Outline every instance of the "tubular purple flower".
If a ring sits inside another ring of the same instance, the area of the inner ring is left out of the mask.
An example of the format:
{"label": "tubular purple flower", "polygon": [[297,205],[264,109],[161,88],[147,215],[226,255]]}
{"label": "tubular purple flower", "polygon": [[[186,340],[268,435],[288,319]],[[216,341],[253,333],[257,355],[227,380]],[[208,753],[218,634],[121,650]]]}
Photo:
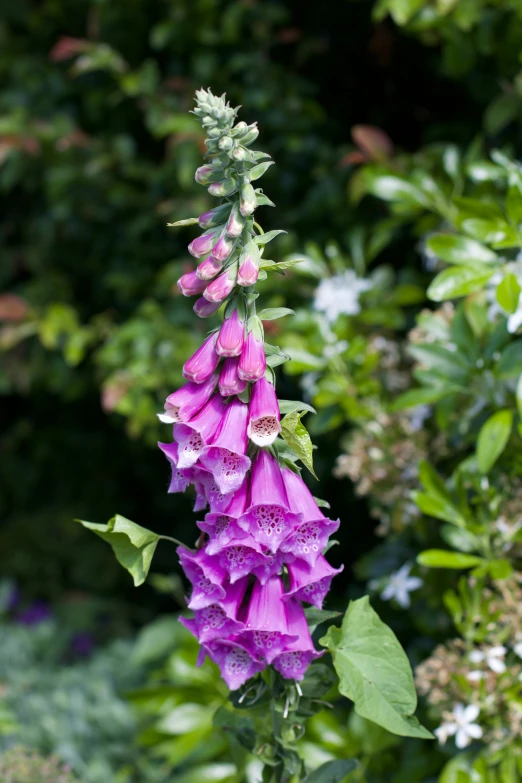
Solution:
{"label": "tubular purple flower", "polygon": [[192,584],[192,592],[188,607],[193,610],[202,609],[224,599],[226,592],[223,586],[226,577],[226,573],[219,564],[216,558],[209,557],[203,550],[194,553],[187,549],[179,547],[178,552],[181,565],[187,577]]}
{"label": "tubular purple flower", "polygon": [[221,232],[221,227],[217,227],[214,229],[206,231],[201,235],[193,240],[188,246],[188,250],[194,257],[199,258],[208,255],[211,251]]}
{"label": "tubular purple flower", "polygon": [[243,380],[251,382],[257,381],[264,375],[266,368],[266,358],[262,339],[257,339],[251,330],[247,335],[242,353],[239,361],[238,372],[239,377]]}
{"label": "tubular purple flower", "polygon": [[200,215],[198,222],[199,226],[203,229],[208,229],[221,224],[228,218],[230,211],[230,204],[223,204],[215,208]]}
{"label": "tubular purple flower", "polygon": [[216,333],[209,336],[202,345],[185,364],[183,368],[183,377],[188,380],[198,384],[207,381],[217,368],[220,358],[215,349]]}
{"label": "tubular purple flower", "polygon": [[255,650],[258,656],[270,664],[274,658],[285,650],[290,642],[297,642],[297,636],[290,634],[285,607],[283,600],[283,585],[281,579],[277,576],[272,576],[263,586],[259,581],[255,581],[248,605],[242,617],[245,629],[240,635],[239,640],[247,643],[250,648]]}
{"label": "tubular purple flower", "polygon": [[202,294],[207,284],[206,281],[199,279],[195,271],[190,272],[185,274],[177,281],[177,285],[181,293],[185,296],[190,296]]}
{"label": "tubular purple flower", "polygon": [[217,353],[221,356],[226,357],[235,357],[240,355],[243,350],[245,326],[244,321],[240,319],[237,309],[234,309],[232,315],[224,321],[220,329],[215,348]]}
{"label": "tubular purple flower", "polygon": [[191,631],[202,644],[236,635],[244,629],[244,623],[236,618],[238,614],[249,580],[246,578],[226,587],[226,596],[217,603],[195,611],[194,619],[180,617],[180,622]]}
{"label": "tubular purple flower", "polygon": [[172,443],[166,444],[159,442],[158,445],[168,459],[172,469],[172,474],[170,483],[168,493],[184,492],[187,487],[190,483],[190,472],[178,468],[178,443]]}
{"label": "tubular purple flower", "polygon": [[245,287],[251,286],[255,284],[258,278],[259,272],[259,260],[254,258],[252,255],[248,254],[241,262],[239,266],[237,281],[238,285]]}
{"label": "tubular purple flower", "polygon": [[239,358],[235,357],[224,359],[219,380],[219,391],[223,396],[227,396],[241,394],[246,388],[246,381],[241,380],[238,375]]}
{"label": "tubular purple flower", "polygon": [[249,407],[249,420],[247,434],[251,441],[261,447],[269,446],[274,442],[281,430],[279,407],[274,385],[263,377],[252,385]]}
{"label": "tubular purple flower", "polygon": [[240,212],[244,217],[249,216],[256,210],[257,202],[255,191],[253,187],[249,182],[242,185],[240,192],[240,207],[239,205]]}
{"label": "tubular purple flower", "polygon": [[221,512],[225,510],[230,503],[231,495],[221,492],[211,472],[205,468],[198,465],[192,469],[195,473],[194,480],[197,496],[197,501],[193,511],[198,511],[204,508],[208,505],[211,511],[216,512]]}
{"label": "tubular purple flower", "polygon": [[238,541],[247,537],[248,533],[238,526],[237,520],[245,510],[247,499],[247,482],[245,481],[239,489],[232,496],[229,504],[223,512],[211,512],[206,514],[204,520],[197,523],[199,528],[208,535],[209,539],[205,546],[208,555],[218,554],[233,541]]}
{"label": "tubular purple flower", "polygon": [[307,621],[301,605],[296,600],[289,600],[287,604],[287,613],[289,632],[296,637],[295,641],[289,642],[284,652],[276,657],[273,662],[274,667],[284,678],[301,681],[309,665],[313,660],[322,656],[325,652],[316,652],[310,634]]}
{"label": "tubular purple flower", "polygon": [[229,575],[230,582],[234,583],[239,579],[253,573],[255,569],[265,567],[268,563],[268,557],[261,551],[261,547],[249,536],[247,538],[232,542],[219,553],[219,562],[221,566]]}
{"label": "tubular purple flower", "polygon": [[237,265],[232,265],[210,283],[207,286],[203,294],[204,298],[211,302],[221,302],[229,296],[236,284]]}
{"label": "tubular purple flower", "polygon": [[167,397],[165,403],[165,412],[157,414],[159,419],[164,423],[173,424],[177,422],[186,422],[198,413],[209,400],[216,387],[218,380],[218,374],[214,372],[204,383],[198,384],[191,382],[188,383]]}
{"label": "tubular purple flower", "polygon": [[230,403],[222,420],[219,430],[212,440],[212,444],[205,449],[201,457],[202,465],[211,471],[218,486],[222,493],[226,494],[239,489],[250,466],[251,462],[246,453],[248,441],[246,433],[248,417],[248,406],[235,396]]}
{"label": "tubular purple flower", "polygon": [[238,188],[238,184],[236,179],[231,177],[232,178],[225,178],[224,180],[212,183],[208,188],[208,191],[211,195],[219,197],[225,197],[235,192]]}
{"label": "tubular purple flower", "polygon": [[229,239],[226,235],[222,235],[218,241],[214,246],[212,251],[212,255],[216,260],[220,261],[224,261],[229,258],[234,248],[236,243],[233,239]]}
{"label": "tubular purple flower", "polygon": [[227,409],[220,395],[214,395],[200,411],[191,419],[185,423],[175,423],[174,428],[174,438],[178,444],[178,468],[188,468],[195,464],[201,456],[206,446],[213,442],[213,436],[217,433],[226,414]]}
{"label": "tubular purple flower", "polygon": [[240,236],[243,230],[246,221],[243,215],[240,213],[238,204],[236,203],[232,208],[225,229],[227,235],[232,238],[236,238]]}
{"label": "tubular purple flower", "polygon": [[212,279],[223,269],[223,262],[217,260],[211,255],[198,265],[195,273],[199,280],[203,282],[203,286],[201,290],[203,292],[207,284],[207,281]]}
{"label": "tubular purple flower", "polygon": [[289,510],[287,498],[279,464],[275,458],[267,451],[261,449],[255,458],[251,472],[249,506],[245,513],[239,518],[238,523],[240,527],[249,532],[257,543],[275,553],[283,540],[302,522],[302,515],[293,513]]}
{"label": "tubular purple flower", "polygon": [[266,559],[261,563],[253,567],[252,571],[252,575],[256,577],[263,584],[272,577],[281,574],[282,572],[283,565],[294,559],[292,555],[286,554],[280,551],[272,553],[268,547],[265,547],[262,551]]}
{"label": "tubular purple flower", "polygon": [[343,566],[337,569],[330,566],[323,555],[319,555],[313,567],[304,560],[297,559],[287,565],[290,582],[288,591],[283,600],[294,599],[312,604],[321,610],[324,599],[330,588],[330,584],[334,576],[343,571]]}
{"label": "tubular purple flower", "polygon": [[290,509],[295,512],[302,514],[303,520],[297,529],[289,535],[281,545],[281,550],[303,559],[313,566],[327,543],[329,536],[339,528],[339,520],[333,521],[323,515],[306,485],[299,475],[285,467],[282,472]]}
{"label": "tubular purple flower", "polygon": [[250,678],[265,668],[265,664],[257,660],[247,648],[237,642],[230,640],[222,641],[211,642],[203,647],[209,656],[218,666],[221,672],[222,677],[229,688],[233,691],[239,688]]}
{"label": "tubular purple flower", "polygon": [[206,318],[210,316],[218,310],[222,303],[220,302],[210,302],[203,297],[200,297],[194,305],[193,310],[198,317],[202,318]]}

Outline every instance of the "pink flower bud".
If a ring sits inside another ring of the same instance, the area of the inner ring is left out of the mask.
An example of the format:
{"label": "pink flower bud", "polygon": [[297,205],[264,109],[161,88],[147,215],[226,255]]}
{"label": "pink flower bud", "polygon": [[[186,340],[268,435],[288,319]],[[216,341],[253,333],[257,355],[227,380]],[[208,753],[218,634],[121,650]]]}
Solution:
{"label": "pink flower bud", "polygon": [[210,283],[207,286],[203,294],[204,298],[211,302],[221,302],[229,296],[235,285],[236,272],[237,267],[231,271],[232,270],[227,270],[221,274]]}
{"label": "pink flower bud", "polygon": [[241,262],[239,266],[237,281],[238,285],[245,287],[247,287],[255,284],[257,280],[259,272],[259,260],[254,258],[252,255],[248,254]]}
{"label": "pink flower bud", "polygon": [[230,204],[227,203],[219,206],[202,214],[199,218],[198,223],[201,228],[208,229],[223,223],[228,217],[230,213]]}
{"label": "pink flower bud", "polygon": [[195,271],[193,271],[183,275],[177,282],[178,287],[181,293],[185,296],[199,295],[203,292],[206,286],[206,281],[202,280],[198,278]]}
{"label": "pink flower bud", "polygon": [[208,188],[208,192],[213,196],[224,197],[230,195],[236,191],[238,186],[237,180],[233,178],[226,178],[219,182],[212,183]]}
{"label": "pink flower bud", "polygon": [[228,239],[224,234],[213,247],[212,254],[215,259],[219,261],[225,261],[231,254],[233,250],[235,245],[235,241]]}
{"label": "pink flower bud", "polygon": [[251,388],[251,395],[249,407],[249,421],[247,434],[251,441],[261,447],[269,446],[275,441],[281,429],[279,407],[275,390],[273,385],[262,376]]}
{"label": "pink flower bud", "polygon": [[200,297],[194,305],[193,310],[195,314],[202,318],[206,318],[210,316],[218,310],[221,305],[221,302],[210,302],[203,297]]}
{"label": "pink flower bud", "polygon": [[239,211],[239,207],[236,203],[231,211],[230,215],[225,227],[226,234],[230,237],[235,238],[240,236],[243,230],[245,223],[245,219]]}
{"label": "pink flower bud", "polygon": [[238,365],[239,361],[237,357],[226,358],[223,363],[219,380],[219,391],[222,396],[227,396],[241,394],[246,388],[246,381],[241,380],[238,375]]}
{"label": "pink flower bud", "polygon": [[211,180],[210,177],[215,171],[214,167],[206,165],[208,166],[202,166],[197,169],[195,173],[195,181],[201,184],[205,185],[210,184]]}
{"label": "pink flower bud", "polygon": [[185,364],[183,368],[183,375],[185,379],[197,383],[202,383],[209,379],[215,370],[219,362],[220,358],[215,349],[216,333],[209,336],[202,345]]}
{"label": "pink flower bud", "polygon": [[197,266],[196,273],[197,277],[202,281],[207,281],[212,279],[223,269],[223,262],[218,260],[211,255]]}
{"label": "pink flower bud", "polygon": [[208,231],[196,238],[189,244],[188,249],[189,251],[194,257],[199,258],[208,255],[212,249],[220,232],[216,229],[214,230]]}
{"label": "pink flower bud", "polygon": [[245,327],[244,323],[239,317],[237,309],[235,309],[231,316],[224,321],[221,327],[216,344],[216,350],[219,355],[227,357],[240,356],[244,343],[244,333]]}
{"label": "pink flower bud", "polygon": [[253,382],[258,381],[264,374],[266,367],[266,360],[263,341],[255,338],[253,331],[249,331],[239,362],[238,371],[239,377],[243,380]]}

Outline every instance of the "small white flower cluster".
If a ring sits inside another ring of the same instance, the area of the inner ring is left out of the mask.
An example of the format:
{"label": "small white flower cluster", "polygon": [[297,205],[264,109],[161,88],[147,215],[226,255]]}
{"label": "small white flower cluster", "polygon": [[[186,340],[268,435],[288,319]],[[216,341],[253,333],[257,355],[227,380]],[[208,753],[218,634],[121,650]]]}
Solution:
{"label": "small white flower cluster", "polygon": [[[494,673],[501,674],[506,671],[506,665],[504,659],[508,649],[503,646],[499,645],[490,648],[484,651],[478,650],[473,650],[469,655],[469,659],[473,664],[485,663]],[[478,681],[484,677],[483,671],[475,670],[468,674],[469,681]]]}
{"label": "small white flower cluster", "polygon": [[341,274],[322,279],[315,292],[314,307],[316,311],[323,312],[330,323],[334,323],[340,314],[357,315],[360,311],[359,297],[361,293],[372,288],[372,284],[370,280],[359,278],[353,270],[347,270]]}
{"label": "small white flower cluster", "polygon": [[455,743],[458,749],[462,749],[466,747],[471,743],[473,739],[480,739],[483,735],[483,731],[480,725],[474,722],[478,717],[480,713],[479,707],[474,704],[465,706],[461,703],[457,703],[452,712],[447,714],[448,719],[441,724],[434,732],[438,740],[441,744],[445,744],[449,737],[455,736]]}

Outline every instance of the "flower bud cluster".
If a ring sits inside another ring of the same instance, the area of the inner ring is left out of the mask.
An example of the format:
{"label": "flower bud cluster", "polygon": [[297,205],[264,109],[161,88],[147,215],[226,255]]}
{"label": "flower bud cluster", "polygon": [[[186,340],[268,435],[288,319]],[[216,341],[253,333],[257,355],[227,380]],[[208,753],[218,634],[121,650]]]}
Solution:
{"label": "flower bud cluster", "polygon": [[200,641],[202,660],[207,655],[218,664],[229,688],[236,689],[270,664],[285,678],[301,680],[310,662],[321,654],[314,649],[302,603],[321,607],[333,576],[341,570],[330,567],[322,553],[340,522],[325,518],[294,465],[279,460],[272,448],[281,431],[279,407],[271,370],[267,370],[262,324],[255,314],[255,297],[241,288],[255,284],[260,262],[260,252],[254,240],[252,214],[259,200],[249,181],[260,153],[251,153],[247,147],[257,136],[257,128],[240,122],[232,126],[237,112],[208,91],[199,91],[196,112],[206,129],[210,163],[197,170],[196,181],[207,184],[210,192],[228,200],[200,216],[198,223],[204,232],[188,246],[190,253],[200,260],[196,270],[183,276],[178,283],[183,295],[201,295],[194,309],[197,314],[206,318],[228,299],[223,322],[184,365],[183,374],[188,383],[168,397],[160,420],[173,426],[173,442],[159,444],[173,468],[169,492],[182,492],[191,484],[196,490],[195,512],[203,512],[197,524],[202,533],[196,552],[183,547],[178,550],[182,567],[192,586],[188,604],[195,616],[181,619]]}

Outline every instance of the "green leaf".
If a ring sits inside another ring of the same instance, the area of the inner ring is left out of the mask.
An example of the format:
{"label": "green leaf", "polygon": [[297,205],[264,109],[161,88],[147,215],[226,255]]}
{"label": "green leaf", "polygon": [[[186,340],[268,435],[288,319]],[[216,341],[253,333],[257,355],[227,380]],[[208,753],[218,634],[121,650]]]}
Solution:
{"label": "green leaf", "polygon": [[287,400],[279,399],[279,409],[281,414],[286,414],[291,413],[295,411],[305,411],[310,412],[315,414],[316,412],[315,408],[308,404],[300,401]]}
{"label": "green leaf", "polygon": [[451,380],[462,381],[470,370],[470,365],[466,358],[456,351],[451,351],[443,346],[436,344],[419,344],[408,346],[408,352],[420,363],[426,367],[441,372]]}
{"label": "green leaf", "polygon": [[307,607],[304,611],[311,633],[321,624],[326,621],[335,619],[340,616],[341,613],[337,611],[331,611],[322,609],[318,609],[315,607]]}
{"label": "green leaf", "polygon": [[516,390],[516,398],[518,415],[522,420],[522,373],[518,380]]}
{"label": "green leaf", "polygon": [[498,411],[489,418],[482,427],[479,433],[477,443],[477,458],[479,469],[484,474],[489,471],[505,449],[510,436],[513,422],[513,411],[506,409]]}
{"label": "green leaf", "polygon": [[448,501],[440,497],[436,497],[427,493],[413,492],[412,498],[421,511],[425,514],[461,527],[465,526],[465,521],[459,511]]}
{"label": "green leaf", "polygon": [[518,306],[521,290],[517,277],[513,274],[508,272],[498,286],[496,292],[496,297],[499,304],[506,312],[510,314],[515,312]]}
{"label": "green leaf", "polygon": [[139,665],[148,664],[166,657],[174,648],[180,637],[180,624],[177,617],[171,615],[157,618],[143,627],[139,633],[134,647],[132,651],[132,660]]}
{"label": "green leaf", "polygon": [[522,372],[522,340],[517,339],[502,350],[500,357],[494,369],[495,376],[502,380],[518,377]]}
{"label": "green leaf", "polygon": [[346,776],[358,767],[358,761],[351,759],[336,759],[338,760],[328,761],[302,779],[302,783],[340,783]]}
{"label": "green leaf", "polygon": [[179,227],[184,226],[193,225],[198,223],[199,219],[200,218],[197,217],[193,218],[189,218],[177,221],[173,223],[167,223],[168,228],[169,227]]}
{"label": "green leaf", "polygon": [[437,256],[442,260],[448,263],[459,265],[468,266],[475,268],[477,264],[486,263],[486,264],[500,262],[496,253],[477,241],[463,236],[439,233],[431,236],[426,243],[428,248]]}
{"label": "green leaf", "polygon": [[120,515],[115,515],[106,525],[87,522],[82,520],[75,520],[110,544],[119,563],[130,572],[133,578],[135,587],[141,585],[146,579],[154,552],[159,540],[158,535],[136,524]]}
{"label": "green leaf", "polygon": [[260,270],[273,271],[281,273],[306,260],[299,258],[290,259],[283,261],[277,263],[271,260],[265,259],[262,258],[260,264]]}
{"label": "green leaf", "polygon": [[280,234],[286,234],[287,232],[283,230],[273,230],[260,235],[256,235],[253,239],[257,245],[266,245],[277,236]]}
{"label": "green leaf", "polygon": [[258,164],[248,171],[248,177],[250,182],[254,181],[260,178],[267,170],[271,165],[274,165],[274,161],[266,161]]}
{"label": "green leaf", "polygon": [[253,751],[256,743],[256,734],[254,722],[242,713],[231,710],[225,707],[220,707],[216,712],[213,719],[213,725],[234,736],[243,747],[250,751]]}
{"label": "green leaf", "polygon": [[364,178],[367,191],[377,197],[387,201],[404,201],[407,205],[426,206],[428,202],[422,191],[406,179],[390,174],[376,174],[372,171],[368,170]]}
{"label": "green leaf", "polygon": [[330,627],[327,634],[319,642],[331,651],[335,668],[340,680],[339,691],[354,702],[356,712],[395,734],[423,738],[432,738],[431,732],[421,726],[413,714],[418,704],[410,665],[406,655],[393,631],[381,621],[366,596],[350,603],[341,628]]}
{"label": "green leaf", "polygon": [[390,410],[394,412],[418,406],[418,405],[435,403],[456,390],[454,386],[434,386],[430,387],[422,387],[411,389],[398,396],[390,406]]}
{"label": "green leaf", "polygon": [[308,432],[302,423],[300,418],[307,412],[301,412],[294,410],[282,419],[281,424],[282,436],[287,444],[295,453],[312,474],[317,478],[313,468],[313,446]]}
{"label": "green leaf", "polygon": [[492,268],[482,267],[477,266],[473,267],[457,266],[444,270],[436,276],[430,285],[427,292],[428,297],[434,301],[442,301],[456,297],[463,296],[483,288],[496,271]]}
{"label": "green leaf", "polygon": [[287,315],[295,315],[295,311],[289,308],[283,307],[276,308],[266,308],[257,314],[261,321],[269,321],[278,319]]}
{"label": "green leaf", "polygon": [[432,568],[467,569],[481,564],[484,562],[482,558],[474,555],[443,550],[432,549],[421,552],[417,557],[417,561],[420,565]]}

